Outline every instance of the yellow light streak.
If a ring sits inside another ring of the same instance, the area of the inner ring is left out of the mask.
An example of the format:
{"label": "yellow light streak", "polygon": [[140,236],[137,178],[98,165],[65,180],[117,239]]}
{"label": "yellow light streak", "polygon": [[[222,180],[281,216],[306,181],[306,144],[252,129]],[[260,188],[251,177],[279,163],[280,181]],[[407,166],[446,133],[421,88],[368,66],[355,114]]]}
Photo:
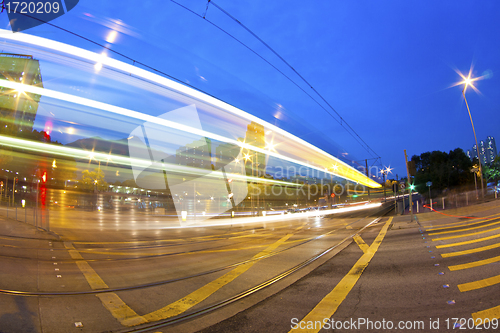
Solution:
{"label": "yellow light streak", "polygon": [[[185,95],[216,107],[220,109],[237,115],[247,120],[259,123],[270,130],[283,136],[329,159],[334,160],[341,166],[341,170],[333,175],[351,180],[365,186],[379,189],[381,185],[369,178],[359,171],[317,147],[295,136],[276,126],[266,122],[237,108],[208,95],[161,76],[129,64],[93,52],[52,40],[36,36],[20,33],[14,34],[6,29],[0,29],[2,38],[19,42],[25,43],[52,50],[58,53],[64,53],[78,58],[105,65],[109,68],[113,68],[163,86],[175,92]],[[34,93],[56,98],[45,93],[50,92],[60,97],[66,97],[70,96],[70,100],[62,99],[72,103],[87,102],[82,104],[107,111],[127,115],[138,119],[155,118],[154,122],[170,127],[171,122],[137,112],[79,97],[26,85],[20,84],[18,88],[26,88],[39,91]],[[269,151],[203,131],[196,130],[200,135],[228,143],[233,143],[242,147],[259,152],[318,170],[323,171],[321,166],[313,166]],[[176,123],[176,128],[183,127],[182,130],[192,133],[194,129]],[[105,106],[109,109],[105,109],[96,106]]]}
{"label": "yellow light streak", "polygon": [[[81,149],[56,145],[16,138],[0,135],[0,144],[9,147],[26,150],[31,152],[52,154],[57,156],[75,158],[84,160],[89,158],[89,152]],[[114,164],[128,167],[133,163],[139,167],[150,168],[155,168],[151,164],[151,160],[146,160],[104,153],[92,152],[92,159],[103,162],[112,159]],[[205,170],[199,170],[198,168],[173,164],[164,164],[165,170],[170,172],[183,173],[195,175],[202,175],[206,177],[219,179],[224,177],[221,171],[213,171],[207,175]],[[248,181],[294,187],[299,187],[303,185],[294,183],[264,178],[260,178],[230,173],[225,174],[234,181]],[[159,166],[155,170],[164,171]]]}

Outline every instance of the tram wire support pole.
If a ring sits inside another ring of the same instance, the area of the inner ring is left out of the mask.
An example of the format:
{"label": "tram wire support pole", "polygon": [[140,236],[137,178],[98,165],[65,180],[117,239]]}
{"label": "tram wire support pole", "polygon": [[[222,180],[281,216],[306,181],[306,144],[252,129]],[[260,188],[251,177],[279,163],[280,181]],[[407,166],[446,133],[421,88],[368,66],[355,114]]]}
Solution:
{"label": "tram wire support pole", "polygon": [[[365,159],[365,165],[366,169],[365,167],[366,176],[369,178],[370,178],[368,166],[367,159]],[[370,201],[370,189],[371,188],[367,187],[368,201]],[[384,185],[385,187],[385,184]]]}
{"label": "tram wire support pole", "polygon": [[413,209],[412,192],[411,179],[408,164],[406,149],[404,151],[405,156],[405,160],[407,172],[408,179],[409,193],[409,200],[410,216],[410,223],[413,222]]}

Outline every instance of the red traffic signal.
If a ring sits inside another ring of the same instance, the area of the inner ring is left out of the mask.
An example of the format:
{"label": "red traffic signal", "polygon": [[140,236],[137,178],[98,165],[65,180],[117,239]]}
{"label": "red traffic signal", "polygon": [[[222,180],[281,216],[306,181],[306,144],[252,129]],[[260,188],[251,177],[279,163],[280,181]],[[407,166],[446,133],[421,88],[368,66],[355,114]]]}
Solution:
{"label": "red traffic signal", "polygon": [[331,193],[331,197],[334,198],[335,196],[335,194],[333,193]]}

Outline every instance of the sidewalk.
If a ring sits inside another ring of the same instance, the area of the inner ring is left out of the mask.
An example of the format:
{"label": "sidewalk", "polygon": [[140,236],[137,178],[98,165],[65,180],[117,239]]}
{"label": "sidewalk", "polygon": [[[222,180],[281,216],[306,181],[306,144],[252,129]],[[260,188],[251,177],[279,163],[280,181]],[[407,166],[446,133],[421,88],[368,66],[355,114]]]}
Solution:
{"label": "sidewalk", "polygon": [[13,219],[2,217],[0,217],[0,236],[35,239],[48,240],[59,240],[59,236],[51,232],[46,231],[35,227],[35,226],[22,222],[17,221]]}

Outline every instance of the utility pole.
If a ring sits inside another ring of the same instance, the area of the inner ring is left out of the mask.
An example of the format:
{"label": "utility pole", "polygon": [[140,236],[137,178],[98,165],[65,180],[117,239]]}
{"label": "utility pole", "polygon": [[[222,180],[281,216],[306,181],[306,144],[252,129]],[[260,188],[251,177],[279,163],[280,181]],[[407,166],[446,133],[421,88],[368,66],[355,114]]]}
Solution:
{"label": "utility pole", "polygon": [[386,202],[386,177],[385,179],[386,171],[384,170],[382,170],[383,179],[383,183],[384,197],[384,202]]}
{"label": "utility pole", "polygon": [[[370,177],[368,167],[367,159],[365,159],[365,163],[366,169],[365,168],[366,174],[366,176],[369,178]],[[371,188],[367,187],[368,197],[368,201],[370,201],[370,189]]]}
{"label": "utility pole", "polygon": [[14,177],[13,181],[13,185],[12,190],[13,191],[12,198],[12,204],[14,207],[15,194],[16,178],[18,177]]}
{"label": "utility pole", "polygon": [[467,100],[465,96],[465,90],[467,86],[465,86],[462,92],[470,118],[473,131],[476,144],[476,151],[478,159],[479,165],[480,179],[481,181],[482,199],[484,199],[485,192],[484,191],[484,184],[482,167],[481,156],[479,152],[479,148],[478,144],[475,130],[470,111]]}
{"label": "utility pole", "polygon": [[404,149],[406,167],[407,171],[408,180],[409,190],[410,212],[411,214],[410,222],[413,222],[413,209],[412,194],[411,179],[408,164],[406,149],[405,151]]}

